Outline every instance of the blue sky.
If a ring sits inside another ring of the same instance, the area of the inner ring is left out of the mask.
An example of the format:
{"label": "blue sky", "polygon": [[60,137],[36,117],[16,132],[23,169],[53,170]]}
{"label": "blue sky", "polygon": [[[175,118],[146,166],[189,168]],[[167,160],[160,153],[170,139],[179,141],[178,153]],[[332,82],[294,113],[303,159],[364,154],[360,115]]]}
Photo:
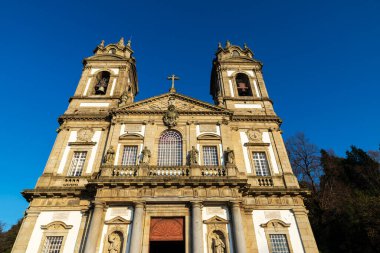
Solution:
{"label": "blue sky", "polygon": [[0,9],[0,23],[1,69],[0,80],[2,96],[0,103],[2,108],[0,164],[2,179],[0,187],[0,200],[4,207],[0,209],[0,220],[10,225],[22,216],[27,203],[21,196],[22,189],[33,188],[44,167],[56,136],[57,118],[68,107],[68,98],[73,95],[81,74],[83,58],[91,55],[96,45],[103,39],[108,43],[117,42],[121,36],[132,39],[132,47],[135,52],[140,90],[137,100],[166,92],[171,84],[165,78],[173,72],[182,78],[177,83],[177,92],[210,102],[209,87],[211,64],[219,41],[224,43],[228,38],[234,44],[242,45],[245,41],[254,52],[256,58],[264,62],[264,76],[270,96],[274,102],[275,110],[284,122],[282,126],[285,138],[301,131],[321,148],[332,149],[340,155],[353,144],[366,150],[376,150],[379,145],[380,117],[379,113],[380,5],[380,1],[292,1],[197,1],[188,1],[4,1]]}

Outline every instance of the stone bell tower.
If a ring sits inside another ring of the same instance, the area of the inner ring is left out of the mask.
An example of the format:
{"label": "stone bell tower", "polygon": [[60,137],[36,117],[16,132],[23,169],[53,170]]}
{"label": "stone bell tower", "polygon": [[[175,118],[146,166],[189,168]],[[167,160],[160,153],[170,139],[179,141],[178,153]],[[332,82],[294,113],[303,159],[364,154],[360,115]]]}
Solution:
{"label": "stone bell tower", "polygon": [[133,102],[138,91],[138,86],[135,60],[131,46],[131,40],[125,45],[123,37],[118,43],[105,45],[103,40],[94,50],[94,55],[83,60],[84,69],[83,67],[82,75],[74,95],[70,100],[70,104],[66,113],[78,113],[92,111],[96,110],[98,112],[117,107],[120,104],[125,104]]}
{"label": "stone bell tower", "polygon": [[244,48],[234,45],[227,41],[224,47],[219,43],[215,58],[213,64],[211,75],[210,92],[216,104],[231,110],[239,114],[272,115],[274,115],[272,103],[268,96],[262,73],[262,63],[254,58],[253,52],[244,43]]}

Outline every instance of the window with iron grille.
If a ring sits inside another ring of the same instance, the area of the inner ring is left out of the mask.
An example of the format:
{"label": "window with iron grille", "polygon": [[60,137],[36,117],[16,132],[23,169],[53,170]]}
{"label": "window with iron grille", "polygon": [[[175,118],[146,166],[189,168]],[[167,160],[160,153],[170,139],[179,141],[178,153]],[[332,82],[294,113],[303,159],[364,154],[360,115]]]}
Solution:
{"label": "window with iron grille", "polygon": [[84,166],[87,153],[88,152],[82,151],[75,151],[71,162],[69,171],[68,176],[80,176],[82,173]]}
{"label": "window with iron grille", "polygon": [[272,249],[271,253],[290,253],[289,247],[287,242],[286,235],[284,234],[270,234],[269,236]]}
{"label": "window with iron grille", "polygon": [[161,135],[161,136],[159,140],[158,155],[158,166],[181,166],[182,164],[182,139],[181,134],[175,131],[170,130],[165,132]]}
{"label": "window with iron grille", "polygon": [[137,155],[137,151],[138,147],[136,146],[124,146],[124,150],[122,160],[122,165],[136,165]]}
{"label": "window with iron grille", "polygon": [[219,165],[218,158],[217,147],[215,146],[203,146],[203,164],[206,165],[212,165],[217,166]]}
{"label": "window with iron grille", "polygon": [[270,172],[267,159],[265,152],[253,152],[253,157],[256,174],[258,176],[270,176]]}
{"label": "window with iron grille", "polygon": [[42,253],[60,253],[63,240],[63,236],[46,236],[46,237],[43,248]]}

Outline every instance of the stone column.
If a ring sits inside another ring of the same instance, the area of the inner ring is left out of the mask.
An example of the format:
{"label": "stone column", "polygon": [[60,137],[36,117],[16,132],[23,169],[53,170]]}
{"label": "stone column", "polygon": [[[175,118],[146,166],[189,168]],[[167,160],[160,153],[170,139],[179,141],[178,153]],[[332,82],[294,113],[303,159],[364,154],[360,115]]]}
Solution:
{"label": "stone column", "polygon": [[135,204],[133,218],[132,233],[131,238],[130,249],[130,253],[141,253],[142,248],[143,228],[144,208],[144,203],[142,202],[136,202]]}
{"label": "stone column", "polygon": [[307,210],[303,207],[295,207],[297,208],[293,208],[293,211],[295,219],[297,223],[298,228],[302,242],[305,252],[306,253],[317,253],[319,252],[317,246],[309,221],[307,214]]}
{"label": "stone column", "polygon": [[96,249],[100,232],[102,227],[102,222],[104,206],[104,203],[99,201],[94,201],[94,207],[92,216],[88,231],[87,238],[85,245],[85,249],[84,252],[87,253],[92,253],[96,252]]}
{"label": "stone column", "polygon": [[191,201],[192,211],[192,252],[195,253],[202,253],[204,252],[203,243],[203,223],[201,207],[201,202],[199,201],[193,201],[192,203]]}
{"label": "stone column", "polygon": [[22,253],[26,252],[35,224],[40,212],[36,211],[27,210],[20,229],[15,242],[13,246],[12,253]]}
{"label": "stone column", "polygon": [[246,246],[244,230],[241,213],[240,206],[240,202],[238,201],[231,201],[232,219],[233,231],[234,239],[235,249],[237,253],[246,253]]}

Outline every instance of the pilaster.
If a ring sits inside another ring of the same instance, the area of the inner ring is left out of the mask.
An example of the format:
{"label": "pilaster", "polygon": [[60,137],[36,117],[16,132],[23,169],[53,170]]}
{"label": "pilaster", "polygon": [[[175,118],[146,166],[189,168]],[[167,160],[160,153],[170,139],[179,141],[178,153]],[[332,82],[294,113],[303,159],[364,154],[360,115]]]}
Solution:
{"label": "pilaster", "polygon": [[30,239],[36,223],[36,221],[40,213],[39,211],[29,210],[27,210],[15,242],[12,249],[12,253],[25,253],[27,249]]}
{"label": "pilaster", "polygon": [[317,246],[311,227],[305,207],[296,207],[291,211],[293,211],[295,219],[297,223],[298,229],[302,242],[305,252],[306,253],[317,253],[319,252]]}

